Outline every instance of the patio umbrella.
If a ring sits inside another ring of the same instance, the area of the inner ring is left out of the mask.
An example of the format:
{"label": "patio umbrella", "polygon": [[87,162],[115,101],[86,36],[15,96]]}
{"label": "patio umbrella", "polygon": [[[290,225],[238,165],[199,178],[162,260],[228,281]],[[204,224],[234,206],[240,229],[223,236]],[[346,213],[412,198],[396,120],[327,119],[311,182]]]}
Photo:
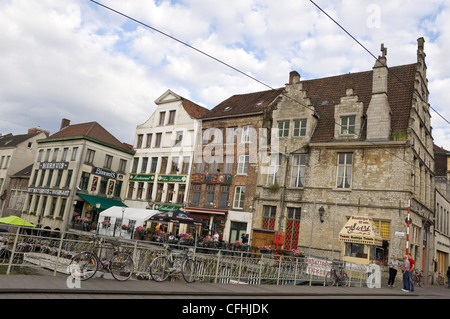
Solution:
{"label": "patio umbrella", "polygon": [[186,213],[182,211],[178,210],[173,210],[175,211],[169,212],[159,213],[152,216],[149,220],[163,222],[169,222],[182,224],[186,224],[198,226],[202,226],[203,225],[200,219],[193,217]]}
{"label": "patio umbrella", "polygon": [[0,223],[14,225],[32,227],[36,227],[36,225],[32,224],[17,216],[12,215],[2,218],[0,218]]}

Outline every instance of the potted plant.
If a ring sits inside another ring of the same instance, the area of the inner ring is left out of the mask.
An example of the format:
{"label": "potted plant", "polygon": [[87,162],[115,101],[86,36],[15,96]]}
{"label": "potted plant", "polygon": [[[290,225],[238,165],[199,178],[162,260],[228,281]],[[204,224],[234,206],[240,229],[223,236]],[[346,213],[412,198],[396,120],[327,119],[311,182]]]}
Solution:
{"label": "potted plant", "polygon": [[260,251],[260,253],[270,253],[272,252],[272,248],[269,246],[265,245],[263,246],[259,246],[258,248]]}
{"label": "potted plant", "polygon": [[189,245],[193,243],[194,239],[192,235],[190,234],[185,233],[180,235],[180,243]]}
{"label": "potted plant", "polygon": [[303,251],[296,249],[292,249],[291,251],[291,255],[294,257],[305,257],[305,255]]}
{"label": "potted plant", "polygon": [[158,230],[155,230],[154,235],[154,240],[159,242],[160,241],[161,241],[165,238],[163,238],[165,234],[166,233],[162,230],[160,229],[156,229]]}
{"label": "potted plant", "polygon": [[131,228],[131,226],[126,224],[122,224],[121,226],[122,230],[124,230],[129,231]]}
{"label": "potted plant", "polygon": [[233,251],[234,250],[241,250],[246,251],[248,249],[248,245],[243,243],[240,241],[234,241],[236,242],[232,242]]}
{"label": "potted plant", "polygon": [[105,220],[101,222],[103,228],[109,228],[111,226],[111,222],[107,220]]}
{"label": "potted plant", "polygon": [[276,192],[274,191],[278,191],[280,188],[279,184],[270,184],[269,187],[270,190]]}
{"label": "potted plant", "polygon": [[214,239],[210,236],[209,235],[205,237],[204,237],[202,241],[202,246],[205,247],[212,247],[214,243]]}
{"label": "potted plant", "polygon": [[135,230],[137,234],[138,233],[141,237],[144,237],[145,235],[146,230],[145,227],[141,226],[137,226]]}

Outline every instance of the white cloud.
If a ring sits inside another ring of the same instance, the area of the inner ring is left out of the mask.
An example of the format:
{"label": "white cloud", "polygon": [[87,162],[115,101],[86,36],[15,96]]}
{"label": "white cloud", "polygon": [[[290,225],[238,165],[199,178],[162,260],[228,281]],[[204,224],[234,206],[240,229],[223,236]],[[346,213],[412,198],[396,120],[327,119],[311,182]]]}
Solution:
{"label": "white cloud", "polygon": [[[0,121],[0,133],[24,133],[27,128],[39,125],[53,133],[58,130],[61,118],[68,117],[74,124],[96,120],[121,140],[132,143],[136,126],[147,120],[155,108],[153,101],[169,88],[201,105],[212,107],[231,95],[265,89],[266,87],[199,53],[156,32],[87,0],[8,0],[0,3],[0,41],[2,48],[0,56],[0,107],[2,114]],[[315,78],[343,73],[370,70],[374,63],[374,59],[309,1],[285,0],[207,0],[166,1],[138,0],[101,0],[104,4],[190,44],[273,87],[280,87],[286,84],[290,70],[296,70],[305,78]],[[421,1],[387,1],[375,0],[368,2],[355,0],[327,1],[314,1],[323,8],[376,56],[383,41],[388,48],[388,64],[392,66],[416,62],[417,38],[425,36],[431,105],[448,118],[445,108],[450,102],[447,96],[450,70],[450,63],[447,57],[450,50],[450,8],[445,0],[430,0],[425,7]],[[437,144],[445,145],[450,126],[433,113],[433,135]]]}

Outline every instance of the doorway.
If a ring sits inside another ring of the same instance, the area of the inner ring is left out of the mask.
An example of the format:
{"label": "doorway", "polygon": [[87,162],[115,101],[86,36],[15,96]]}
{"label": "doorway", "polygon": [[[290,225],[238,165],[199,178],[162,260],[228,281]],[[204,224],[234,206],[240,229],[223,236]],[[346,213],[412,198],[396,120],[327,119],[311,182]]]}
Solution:
{"label": "doorway", "polygon": [[235,222],[231,221],[230,229],[230,233],[229,240],[230,243],[236,241],[241,241],[241,238],[242,234],[246,234],[247,230],[247,223],[243,222]]}

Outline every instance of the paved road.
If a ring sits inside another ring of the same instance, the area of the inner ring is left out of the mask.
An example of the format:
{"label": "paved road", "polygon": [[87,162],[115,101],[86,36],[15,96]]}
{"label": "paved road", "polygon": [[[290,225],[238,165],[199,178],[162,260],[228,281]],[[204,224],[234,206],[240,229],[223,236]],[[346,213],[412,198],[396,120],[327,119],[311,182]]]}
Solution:
{"label": "paved road", "polygon": [[257,285],[232,285],[205,283],[186,283],[182,280],[174,282],[160,282],[135,280],[131,279],[125,282],[120,282],[104,278],[94,278],[88,281],[73,283],[66,275],[50,276],[18,275],[0,275],[0,299],[33,298],[45,299],[70,298],[76,298],[85,299],[90,298],[153,299],[254,299],[313,299],[324,298],[333,299],[364,298],[371,299],[375,298],[392,299],[450,299],[450,289],[438,286],[416,287],[415,292],[402,292],[400,286],[394,288],[384,287],[380,288],[354,287],[334,287],[312,286],[305,285],[297,286]]}

